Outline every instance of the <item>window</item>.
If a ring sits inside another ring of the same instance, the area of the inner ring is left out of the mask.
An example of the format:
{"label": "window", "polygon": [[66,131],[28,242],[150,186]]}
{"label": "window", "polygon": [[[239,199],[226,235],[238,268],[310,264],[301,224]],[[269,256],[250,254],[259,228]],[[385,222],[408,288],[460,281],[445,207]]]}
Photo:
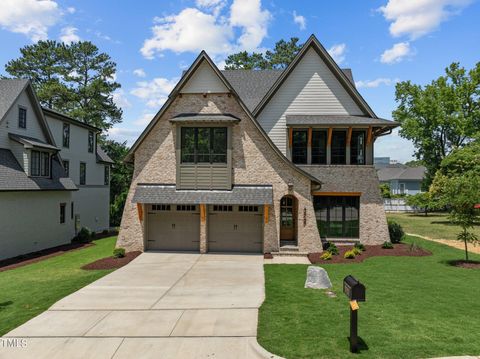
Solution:
{"label": "window", "polygon": [[292,162],[298,164],[307,164],[307,140],[308,130],[295,130],[295,128],[292,132]]}
{"label": "window", "polygon": [[176,211],[194,211],[196,210],[196,206],[194,205],[177,205],[176,209],[178,210]]}
{"label": "window", "polygon": [[31,176],[35,176],[48,177],[50,174],[50,154],[47,152],[43,152],[32,150],[31,153]]}
{"label": "window", "polygon": [[70,140],[70,124],[64,123],[63,124],[63,147],[69,148]]}
{"label": "window", "polygon": [[314,205],[317,223],[321,237],[324,238],[359,238],[359,209],[360,201],[358,196],[316,196],[314,199]]}
{"label": "window", "polygon": [[66,205],[65,203],[61,203],[60,206],[60,222],[61,224],[65,223]]}
{"label": "window", "polygon": [[19,107],[18,118],[18,127],[21,128],[26,129],[27,113],[27,109],[23,107]]}
{"label": "window", "polygon": [[239,212],[258,212],[259,208],[258,206],[250,206],[242,205],[238,207]]}
{"label": "window", "polygon": [[74,202],[71,202],[71,218],[73,221],[74,215]]}
{"label": "window", "polygon": [[351,145],[350,149],[351,157],[351,161],[350,159],[351,164],[364,165],[365,163],[365,131],[352,131]]}
{"label": "window", "polygon": [[229,205],[214,205],[213,207],[213,211],[224,212],[232,212],[233,210],[233,206]]}
{"label": "window", "polygon": [[69,175],[69,161],[67,160],[63,160],[63,165],[67,178]]}
{"label": "window", "polygon": [[227,163],[227,128],[223,127],[215,127],[211,128],[207,127],[201,127],[197,128],[189,127],[181,127],[181,163]]}
{"label": "window", "polygon": [[93,153],[94,151],[94,133],[93,131],[89,131],[88,134],[88,152]]}
{"label": "window", "polygon": [[327,164],[327,131],[323,130],[312,130],[312,141],[311,146],[312,158],[311,160],[312,164]]}
{"label": "window", "polygon": [[153,204],[152,206],[152,210],[155,211],[169,211],[171,210],[171,206],[170,205],[160,204]]}
{"label": "window", "polygon": [[109,165],[105,165],[104,168],[104,185],[109,185],[110,181],[110,167]]}
{"label": "window", "polygon": [[332,131],[331,154],[331,164],[346,164],[346,131]]}
{"label": "window", "polygon": [[281,227],[284,228],[294,228],[294,201],[293,197],[285,196],[281,199],[280,205],[281,209],[280,210],[280,217]]}
{"label": "window", "polygon": [[80,180],[80,185],[85,185],[86,183],[86,163],[82,162],[80,164],[80,175],[79,182]]}

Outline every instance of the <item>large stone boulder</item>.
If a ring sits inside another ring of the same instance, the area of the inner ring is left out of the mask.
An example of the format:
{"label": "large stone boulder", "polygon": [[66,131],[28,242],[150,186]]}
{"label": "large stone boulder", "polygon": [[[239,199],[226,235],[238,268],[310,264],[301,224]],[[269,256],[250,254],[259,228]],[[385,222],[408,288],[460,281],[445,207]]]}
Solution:
{"label": "large stone boulder", "polygon": [[332,286],[331,282],[329,278],[328,274],[325,269],[315,266],[309,266],[307,270],[307,276],[305,284],[305,288],[324,289],[331,288]]}

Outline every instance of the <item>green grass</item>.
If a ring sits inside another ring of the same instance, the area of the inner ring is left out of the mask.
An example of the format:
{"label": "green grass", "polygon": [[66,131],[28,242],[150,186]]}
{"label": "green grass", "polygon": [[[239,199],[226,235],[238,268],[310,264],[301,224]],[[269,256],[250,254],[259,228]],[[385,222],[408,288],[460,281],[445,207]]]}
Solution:
{"label": "green grass", "polygon": [[[449,239],[456,240],[457,234],[461,231],[459,227],[450,223],[448,219],[448,214],[442,213],[431,213],[427,216],[422,214],[400,213],[387,213],[387,218],[392,219],[401,224],[405,232],[428,237],[435,239]],[[480,224],[474,228],[474,232],[480,237]]]}
{"label": "green grass", "polygon": [[111,272],[110,270],[88,271],[79,269],[84,265],[104,257],[111,256],[116,240],[115,236],[95,241],[95,246],[71,252],[29,265],[0,273],[0,336],[15,328],[49,308],[54,303],[62,298]]}
{"label": "green grass", "polygon": [[[425,257],[372,257],[362,263],[342,264],[326,264],[322,266],[328,271],[337,298],[329,298],[322,290],[304,289],[307,265],[265,265],[266,297],[259,314],[258,340],[260,344],[273,353],[288,358],[345,358],[357,356],[350,353],[347,338],[349,334],[349,306],[347,297],[342,293],[342,282],[345,275],[352,274],[365,284],[367,301],[360,304],[359,317],[359,335],[369,348],[361,351],[359,357],[372,358],[423,358],[456,355],[480,355],[480,322],[478,318],[480,306],[480,270],[451,267],[446,261],[463,258],[463,252],[447,246],[413,237],[408,237],[405,242],[415,241],[418,245],[431,251],[434,255]],[[473,259],[480,259],[480,255],[472,255]]]}

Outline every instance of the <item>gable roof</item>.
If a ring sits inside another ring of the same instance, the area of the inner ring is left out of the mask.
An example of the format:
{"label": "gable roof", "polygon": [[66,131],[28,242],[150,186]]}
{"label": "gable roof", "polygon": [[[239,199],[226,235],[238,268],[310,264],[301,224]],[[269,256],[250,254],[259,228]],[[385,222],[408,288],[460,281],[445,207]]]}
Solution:
{"label": "gable roof", "polygon": [[42,111],[47,115],[53,118],[66,122],[73,124],[77,126],[86,128],[95,132],[99,132],[103,131],[99,128],[76,119],[72,117],[58,111],[48,108],[42,106]]}
{"label": "gable roof", "polygon": [[380,169],[377,171],[378,175],[380,181],[401,180],[415,180],[422,181],[425,176],[426,170],[424,166],[413,167],[409,167],[405,166],[404,167],[394,166],[389,166]]}
{"label": "gable roof", "polygon": [[252,112],[254,116],[257,116],[271,99],[286,79],[299,63],[310,48],[314,49],[327,66],[354,101],[359,107],[366,117],[377,118],[377,116],[360,94],[348,76],[343,72],[314,35],[312,34],[292,61],[277,79],[273,85]]}
{"label": "gable roof", "polygon": [[242,100],[236,91],[217,67],[213,62],[206,52],[203,49],[202,51],[187,71],[183,75],[170,94],[167,100],[133,145],[124,160],[131,162],[135,151],[168,108],[174,100],[176,96],[182,88],[191,77],[199,66],[205,61],[210,65],[212,69],[219,78],[236,99],[244,111],[264,138],[265,140],[279,157],[290,167],[316,183],[321,184],[319,180],[313,176],[296,166],[284,156],[278,148],[274,144],[254,117],[248,108]]}

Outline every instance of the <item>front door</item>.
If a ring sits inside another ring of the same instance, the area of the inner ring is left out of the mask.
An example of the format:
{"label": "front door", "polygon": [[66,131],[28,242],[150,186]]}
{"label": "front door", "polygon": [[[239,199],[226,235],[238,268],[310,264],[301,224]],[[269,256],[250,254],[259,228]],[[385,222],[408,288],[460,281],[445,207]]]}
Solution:
{"label": "front door", "polygon": [[280,214],[280,241],[295,241],[296,227],[296,210],[295,201],[294,197],[289,196],[285,196],[281,199]]}

